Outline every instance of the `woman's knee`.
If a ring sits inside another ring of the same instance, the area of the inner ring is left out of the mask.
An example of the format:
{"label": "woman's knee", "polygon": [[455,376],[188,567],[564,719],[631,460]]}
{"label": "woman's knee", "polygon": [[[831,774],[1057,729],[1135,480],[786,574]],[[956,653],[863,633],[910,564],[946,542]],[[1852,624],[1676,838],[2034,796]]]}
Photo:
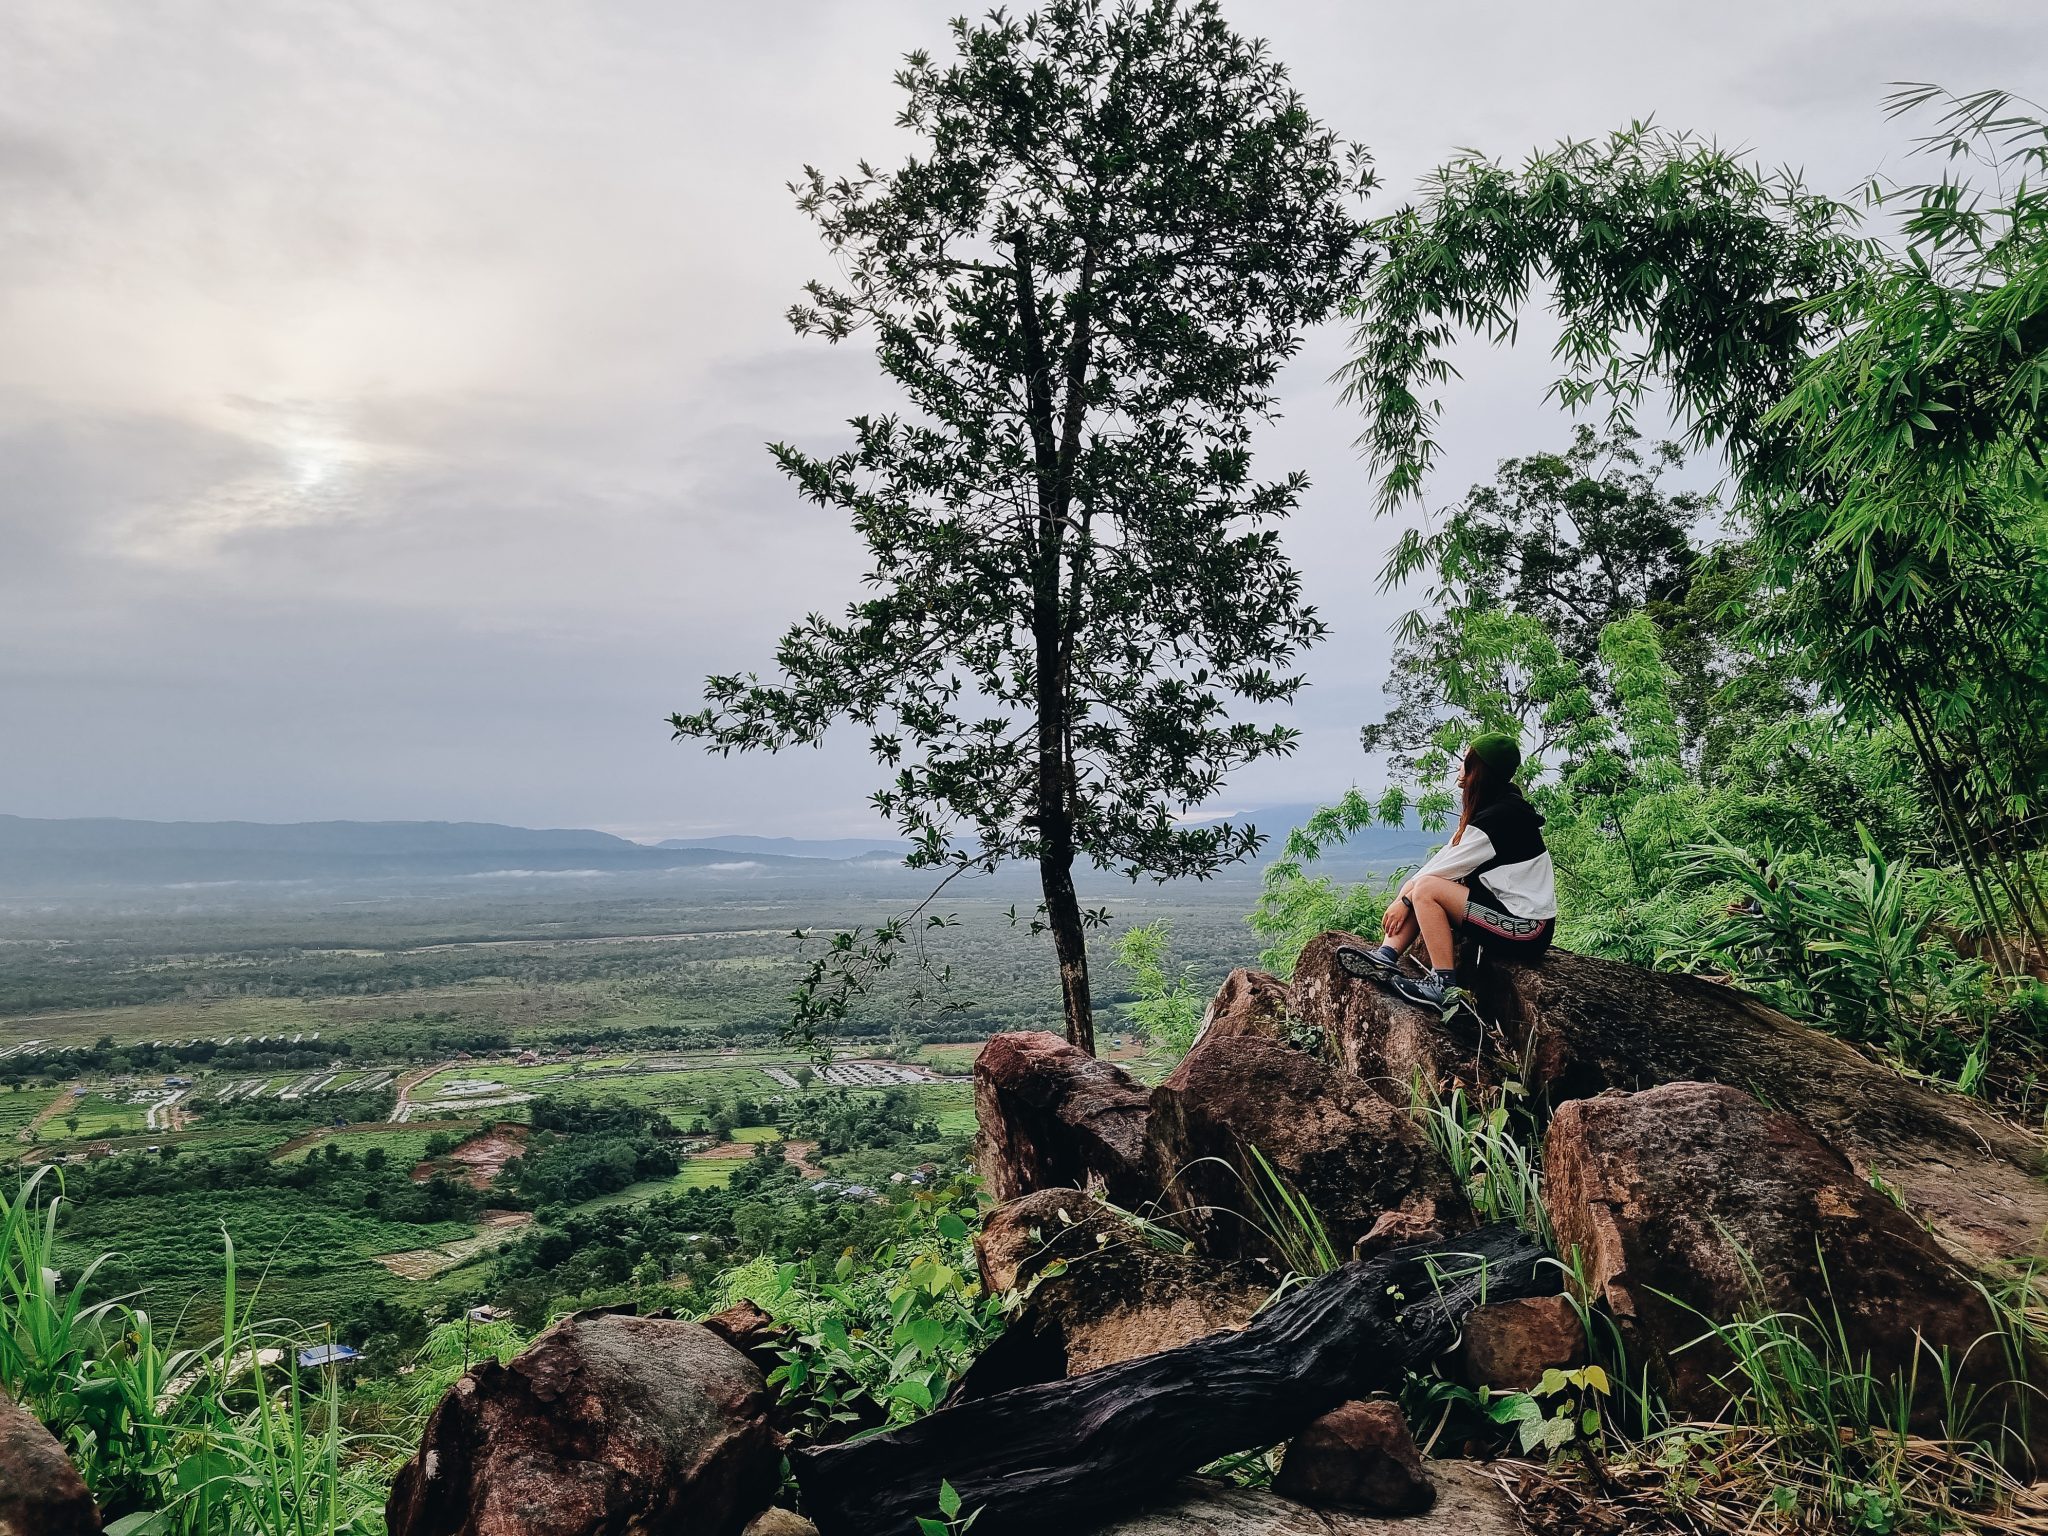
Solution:
{"label": "woman's knee", "polygon": [[1410,895],[1411,900],[1427,900],[1433,905],[1444,908],[1452,908],[1465,893],[1463,887],[1454,882],[1438,876],[1431,875],[1418,878]]}

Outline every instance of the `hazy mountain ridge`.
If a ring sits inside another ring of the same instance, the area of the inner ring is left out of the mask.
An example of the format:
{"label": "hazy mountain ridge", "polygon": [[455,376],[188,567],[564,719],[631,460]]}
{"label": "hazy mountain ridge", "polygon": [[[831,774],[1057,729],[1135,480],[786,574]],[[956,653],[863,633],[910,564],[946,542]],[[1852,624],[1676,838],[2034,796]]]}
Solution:
{"label": "hazy mountain ridge", "polygon": [[[590,828],[526,828],[496,823],[419,821],[163,822],[117,818],[39,819],[0,814],[0,891],[24,893],[410,879],[428,881],[672,873],[824,875],[872,870],[898,862],[909,845],[886,838],[815,839],[749,834],[670,840],[650,846]],[[1355,836],[1332,861],[1385,863],[1419,858],[1441,836],[1406,828],[1371,828]],[[1276,857],[1289,830],[1305,821],[1316,807],[1298,804],[1211,818],[1254,823],[1267,838],[1260,860]]]}

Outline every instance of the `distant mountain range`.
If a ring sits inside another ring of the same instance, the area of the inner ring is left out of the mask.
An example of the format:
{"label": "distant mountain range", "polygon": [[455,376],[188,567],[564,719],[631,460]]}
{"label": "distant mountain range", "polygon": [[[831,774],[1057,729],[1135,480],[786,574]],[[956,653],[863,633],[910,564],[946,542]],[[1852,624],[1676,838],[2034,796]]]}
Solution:
{"label": "distant mountain range", "polygon": [[[667,841],[651,846],[590,829],[533,829],[488,823],[335,821],[282,824],[247,822],[159,822],[108,818],[42,819],[0,815],[0,892],[20,893],[412,878],[430,880],[509,878],[700,871],[708,875],[784,874],[822,876],[866,872],[900,861],[910,845],[894,839],[803,839],[745,834]],[[1391,862],[1417,858],[1440,837],[1412,828],[1373,828],[1355,837],[1342,854],[1344,861]],[[1231,814],[1228,819],[1253,822],[1267,835],[1269,852],[1316,808],[1304,804]]]}
{"label": "distant mountain range", "polygon": [[806,839],[736,834],[719,837],[664,840],[653,846],[665,849],[706,849],[808,859],[842,860],[879,858],[902,859],[912,847],[908,842],[891,839]]}

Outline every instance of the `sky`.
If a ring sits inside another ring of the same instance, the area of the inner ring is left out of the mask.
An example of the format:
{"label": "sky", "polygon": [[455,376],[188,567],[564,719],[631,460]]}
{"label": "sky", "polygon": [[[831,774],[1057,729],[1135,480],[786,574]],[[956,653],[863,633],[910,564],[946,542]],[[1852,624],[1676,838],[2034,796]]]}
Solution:
{"label": "sky", "polygon": [[[762,667],[788,621],[858,595],[862,551],[839,519],[794,497],[763,445],[835,446],[847,416],[888,398],[859,348],[796,339],[782,316],[803,282],[832,268],[784,185],[806,162],[834,171],[905,154],[891,72],[909,48],[944,49],[951,5],[911,0],[589,0],[266,0],[266,4],[0,0],[0,814],[178,819],[455,819],[595,827],[643,838],[735,832],[852,836],[877,831],[860,731],[778,758],[720,759],[670,740],[664,717],[695,706],[704,674]],[[1385,211],[1458,147],[1508,157],[1645,118],[1706,133],[1837,192],[1902,161],[1913,130],[1882,119],[1887,82],[1910,79],[2048,95],[2048,8],[2033,0],[1775,0],[1771,3],[1225,0],[1233,24],[1269,39],[1319,117],[1373,151],[1384,184],[1367,211]],[[1291,713],[1301,750],[1238,775],[1228,805],[1294,803],[1381,781],[1356,734],[1379,710],[1390,622],[1406,604],[1374,579],[1400,524],[1376,517],[1351,418],[1329,383],[1343,334],[1314,333],[1282,381],[1282,419],[1259,435],[1261,471],[1307,470],[1313,484],[1285,538],[1332,630]],[[1461,350],[1433,503],[1451,501],[1501,459],[1565,443],[1537,326],[1519,351]]]}

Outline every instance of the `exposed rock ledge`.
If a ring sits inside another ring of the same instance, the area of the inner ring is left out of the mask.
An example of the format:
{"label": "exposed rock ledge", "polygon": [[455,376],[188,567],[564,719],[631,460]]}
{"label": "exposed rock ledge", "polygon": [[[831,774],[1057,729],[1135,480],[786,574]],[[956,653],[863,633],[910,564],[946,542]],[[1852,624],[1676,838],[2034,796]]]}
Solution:
{"label": "exposed rock ledge", "polygon": [[1429,1469],[1439,1491],[1435,1507],[1425,1514],[1387,1518],[1312,1509],[1264,1490],[1237,1488],[1197,1479],[1182,1480],[1168,1501],[1096,1529],[1091,1536],[1526,1536],[1512,1501],[1484,1469],[1469,1462],[1432,1462]]}

